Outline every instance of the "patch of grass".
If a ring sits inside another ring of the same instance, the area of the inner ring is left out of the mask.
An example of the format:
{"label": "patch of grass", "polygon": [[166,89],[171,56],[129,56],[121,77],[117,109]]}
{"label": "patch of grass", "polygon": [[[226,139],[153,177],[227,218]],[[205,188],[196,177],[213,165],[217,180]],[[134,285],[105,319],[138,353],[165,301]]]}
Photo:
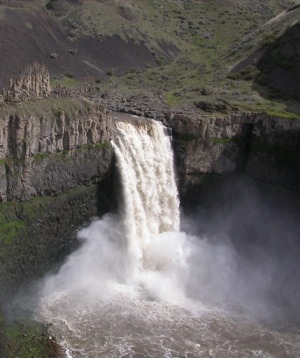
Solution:
{"label": "patch of grass", "polygon": [[298,115],[294,113],[290,113],[283,110],[273,110],[269,109],[265,111],[266,114],[271,117],[281,118],[292,119],[300,119],[300,115]]}
{"label": "patch of grass", "polygon": [[46,99],[42,99],[33,101],[28,101],[21,103],[14,107],[11,106],[5,109],[5,113],[2,115],[8,115],[29,116],[33,114],[45,118],[56,117],[63,112],[67,115],[72,116],[76,115],[80,112],[83,114],[88,114],[93,107],[93,103],[83,99],[75,98],[77,99],[69,98],[50,98]]}
{"label": "patch of grass", "polygon": [[25,230],[26,226],[24,222],[18,220],[14,220],[0,225],[0,237],[1,247],[4,243],[4,245],[8,245],[12,243],[12,241],[15,237],[20,235]]}
{"label": "patch of grass", "polygon": [[[264,34],[264,29],[260,27],[275,14],[283,9],[282,4],[275,0],[269,2],[267,6],[258,1],[242,1],[232,6],[227,2],[223,2],[217,5],[212,2],[194,2],[184,3],[169,1],[164,5],[155,1],[150,3],[143,1],[128,6],[136,16],[134,22],[127,23],[123,18],[122,31],[130,37],[139,38],[134,29],[139,26],[140,34],[144,34],[148,45],[154,55],[159,54],[156,41],[164,39],[175,45],[181,52],[169,63],[159,62],[160,68],[153,68],[132,76],[119,76],[117,80],[118,90],[123,87],[129,93],[134,89],[165,92],[165,101],[168,105],[175,106],[184,104],[191,105],[198,100],[197,95],[192,89],[198,86],[210,86],[218,88],[218,93],[212,101],[219,98],[235,103],[235,108],[243,107],[247,101],[245,97],[252,97],[253,90],[250,85],[252,80],[257,75],[257,71],[253,66],[241,75],[250,82],[249,86],[239,83],[233,84],[231,79],[226,77],[229,67],[244,55],[253,49],[252,43],[246,35],[253,31],[257,31],[253,40],[259,37],[259,42],[263,37],[257,35],[259,29]],[[244,87],[245,95],[239,100],[235,93]],[[103,83],[101,88],[109,88],[112,83]],[[128,35],[127,30],[129,24],[133,29]],[[273,33],[272,27],[266,30],[271,34]],[[252,100],[246,105],[253,106]],[[235,49],[236,57],[232,54]],[[147,27],[150,22],[152,28]]]}
{"label": "patch of grass", "polygon": [[48,154],[50,153],[38,153],[33,155],[33,159],[37,162],[41,162],[50,155]]}
{"label": "patch of grass", "polygon": [[50,339],[46,329],[44,325],[35,321],[27,319],[23,319],[20,321],[11,323],[6,326],[6,330],[5,332],[7,345],[9,348],[9,350],[7,358],[13,358],[17,357],[24,358],[33,358],[35,357],[52,358],[60,356],[62,352],[56,342]]}
{"label": "patch of grass", "polygon": [[80,86],[80,81],[75,78],[74,77],[73,75],[69,74],[65,74],[64,78],[51,80],[51,87],[54,88],[57,86],[60,86],[68,88],[75,88],[79,86]]}
{"label": "patch of grass", "polygon": [[166,94],[165,98],[165,102],[169,105],[173,107],[180,105],[181,101],[180,95],[179,95],[175,93],[170,92]]}
{"label": "patch of grass", "polygon": [[[88,186],[82,185],[75,188],[71,189],[64,193],[56,197],[54,196],[49,196],[35,197],[25,202],[13,202],[11,201],[0,204],[0,236],[4,236],[6,235],[1,233],[1,228],[4,227],[4,233],[8,231],[12,232],[15,229],[21,232],[26,228],[27,222],[35,221],[39,218],[47,217],[49,216],[48,207],[55,206],[54,203],[62,203],[67,200],[71,200],[75,198],[79,195],[81,195],[90,191],[93,192],[95,189],[93,185]],[[9,226],[11,221],[13,224]]]}

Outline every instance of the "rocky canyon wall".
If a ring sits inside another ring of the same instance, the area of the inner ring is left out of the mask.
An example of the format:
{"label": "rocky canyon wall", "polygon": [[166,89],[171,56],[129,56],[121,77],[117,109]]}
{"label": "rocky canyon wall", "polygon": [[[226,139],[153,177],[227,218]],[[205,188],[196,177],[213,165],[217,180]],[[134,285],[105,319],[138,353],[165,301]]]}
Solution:
{"label": "rocky canyon wall", "polygon": [[50,270],[76,245],[75,234],[76,230],[96,215],[100,215],[110,210],[113,200],[113,152],[110,144],[112,120],[110,113],[100,106],[83,99],[46,99],[48,100],[31,101],[13,106],[4,107],[0,116],[0,193],[1,197],[0,212],[0,286],[1,284],[0,301],[5,299],[19,287]]}
{"label": "rocky canyon wall", "polygon": [[177,158],[177,165],[181,183],[181,193],[186,193],[200,186],[203,179],[210,175],[220,175],[228,173],[239,173],[268,184],[279,185],[299,192],[300,186],[300,119],[274,118],[264,114],[242,113],[234,113],[221,117],[186,116],[182,113],[169,113],[166,120],[172,128],[175,140],[174,144]]}
{"label": "rocky canyon wall", "polygon": [[[61,107],[50,113],[43,109],[38,113],[26,113],[26,108],[19,108],[3,115],[0,122],[0,198],[2,202],[9,200],[27,200],[34,196],[49,195],[57,195],[81,184],[88,184],[99,180],[108,169],[112,153],[109,142],[110,138],[111,116],[103,107],[92,105],[84,101],[63,101],[59,102]],[[37,102],[38,106],[49,104],[46,100],[45,103]],[[69,105],[73,105],[72,109],[68,110]]]}
{"label": "rocky canyon wall", "polygon": [[[0,125],[0,192],[2,204],[0,206],[0,269],[2,273],[1,287],[15,286],[47,271],[65,255],[75,243],[74,234],[76,228],[88,221],[93,216],[108,211],[114,201],[113,168],[113,152],[109,141],[113,136],[113,120],[111,115],[102,105],[83,99],[74,99],[50,98],[37,101],[27,101],[16,106],[10,106],[2,111]],[[172,128],[177,169],[180,181],[179,187],[184,206],[191,203],[198,204],[201,199],[199,192],[203,191],[203,183],[209,178],[230,173],[238,173],[269,184],[281,185],[293,190],[300,190],[300,163],[299,159],[300,133],[300,120],[270,117],[264,114],[236,113],[221,116],[205,115],[199,112],[191,111],[176,112],[162,107],[158,111],[146,102],[145,109],[139,104],[139,110],[142,114],[155,117]],[[124,112],[135,113],[132,103],[128,101]]]}
{"label": "rocky canyon wall", "polygon": [[153,97],[132,96],[127,98],[105,94],[97,100],[111,110],[149,117],[162,121],[173,129],[174,145],[177,161],[176,165],[181,180],[180,189],[182,195],[189,188],[196,187],[201,183],[204,177],[229,173],[239,173],[269,184],[279,185],[298,192],[300,188],[300,119],[273,117],[263,113],[251,113],[231,112],[227,114],[217,114],[204,112],[192,107],[184,108],[179,111],[173,110]]}

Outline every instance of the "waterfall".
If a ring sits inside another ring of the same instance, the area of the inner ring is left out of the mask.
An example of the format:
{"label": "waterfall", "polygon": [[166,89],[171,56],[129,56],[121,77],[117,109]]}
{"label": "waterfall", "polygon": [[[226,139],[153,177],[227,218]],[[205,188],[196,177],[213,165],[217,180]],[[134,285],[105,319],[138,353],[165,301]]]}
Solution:
{"label": "waterfall", "polygon": [[[248,320],[241,309],[241,320],[234,321],[222,308],[233,309],[231,303],[247,310],[252,309],[260,315],[270,310],[269,302],[257,300],[257,293],[266,293],[262,288],[266,282],[265,265],[257,272],[257,265],[251,268],[247,260],[244,264],[224,235],[210,243],[206,238],[187,234],[179,230],[179,204],[173,165],[173,157],[170,139],[165,133],[165,129],[160,122],[130,117],[130,120],[115,119],[115,135],[112,143],[120,176],[121,203],[118,214],[108,214],[78,232],[78,239],[82,241],[81,247],[70,255],[57,273],[46,277],[38,294],[38,303],[33,303],[37,319],[51,324],[50,333],[64,349],[66,356],[72,358],[95,357],[165,357],[231,357],[260,358],[285,356],[298,357],[300,333],[294,335],[270,331]],[[185,221],[182,226],[189,227]]]}
{"label": "waterfall", "polygon": [[130,121],[115,120],[115,135],[112,144],[115,152],[117,165],[120,175],[122,202],[118,215],[109,214],[98,220],[92,222],[90,226],[79,231],[78,238],[84,243],[81,248],[69,256],[57,275],[52,276],[47,279],[44,291],[47,292],[84,289],[94,293],[98,291],[107,295],[114,294],[127,285],[126,289],[130,287],[143,288],[152,297],[174,298],[182,297],[182,276],[180,272],[184,272],[186,253],[183,248],[186,237],[184,233],[179,232],[179,201],[174,172],[173,154],[170,139],[165,132],[165,127],[159,122],[149,119],[132,117]]}
{"label": "waterfall", "polygon": [[173,154],[170,139],[165,133],[163,125],[159,122],[149,119],[137,119],[133,121],[116,121],[116,137],[113,145],[121,178],[123,199],[122,218],[125,231],[125,238],[129,256],[134,260],[134,264],[140,269],[145,268],[147,264],[145,260],[147,247],[155,235],[171,231],[179,231],[179,201],[174,172]]}

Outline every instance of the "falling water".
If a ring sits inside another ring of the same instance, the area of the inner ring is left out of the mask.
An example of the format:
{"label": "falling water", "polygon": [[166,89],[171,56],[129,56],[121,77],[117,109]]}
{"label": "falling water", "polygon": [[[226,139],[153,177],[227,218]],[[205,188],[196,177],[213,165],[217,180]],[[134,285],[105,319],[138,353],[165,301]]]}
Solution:
{"label": "falling water", "polygon": [[149,258],[149,246],[156,236],[165,232],[174,231],[179,231],[179,202],[173,166],[173,155],[169,138],[165,135],[163,125],[159,122],[139,119],[134,122],[122,121],[116,121],[117,135],[113,145],[117,159],[117,165],[121,174],[124,206],[122,212],[128,259],[132,258],[133,267],[139,271],[150,267],[154,270],[157,263]]}
{"label": "falling water", "polygon": [[281,333],[267,329],[243,316],[243,321],[225,312],[222,305],[209,303],[205,294],[212,285],[217,287],[213,293],[219,292],[228,278],[227,273],[232,269],[234,256],[219,247],[215,248],[209,245],[206,240],[190,236],[180,231],[178,196],[173,166],[173,157],[170,139],[161,123],[151,120],[131,118],[128,120],[115,120],[115,138],[113,144],[121,179],[121,209],[118,215],[109,214],[100,219],[92,221],[91,225],[78,233],[78,239],[82,241],[81,247],[68,258],[57,274],[46,277],[39,295],[39,303],[35,312],[36,318],[51,324],[51,330],[69,357],[219,357],[295,357],[300,348],[297,332]]}

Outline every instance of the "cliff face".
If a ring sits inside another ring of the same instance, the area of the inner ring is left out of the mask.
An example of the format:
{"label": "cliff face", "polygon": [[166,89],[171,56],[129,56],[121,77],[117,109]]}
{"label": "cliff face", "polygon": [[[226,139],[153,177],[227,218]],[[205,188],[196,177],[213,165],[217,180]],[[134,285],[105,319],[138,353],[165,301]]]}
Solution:
{"label": "cliff face", "polygon": [[[13,112],[3,116],[0,122],[0,174],[1,200],[25,200],[34,196],[59,194],[77,185],[86,184],[101,177],[107,170],[112,154],[109,142],[112,117],[106,110],[99,106],[93,106],[77,100],[79,104],[77,108],[76,102],[72,103],[75,107],[69,112],[58,110],[53,114],[19,113]],[[68,104],[62,102],[62,108]]]}
{"label": "cliff face", "polygon": [[[60,99],[25,102],[2,113],[0,125],[0,185],[2,205],[0,205],[0,270],[3,274],[0,283],[4,287],[18,286],[20,283],[42,274],[52,268],[74,245],[74,231],[91,217],[109,210],[109,206],[113,201],[113,153],[109,141],[113,134],[113,121],[111,115],[101,106],[85,100]],[[180,191],[185,203],[199,203],[198,191],[203,189],[203,180],[218,175],[229,173],[241,173],[258,180],[299,190],[300,186],[300,120],[270,117],[266,115],[246,113],[233,113],[225,117],[204,116],[198,112],[188,112],[176,113],[161,109],[158,117],[172,128],[177,169],[180,177]],[[150,113],[157,114],[154,108]]]}
{"label": "cliff face", "polygon": [[163,122],[173,129],[174,147],[177,161],[176,165],[181,181],[180,190],[183,194],[189,187],[198,186],[204,177],[213,174],[240,173],[269,184],[281,185],[289,189],[300,190],[300,156],[299,152],[300,140],[300,119],[292,118],[283,118],[273,117],[265,114],[233,112],[227,115],[206,114],[193,108],[185,108],[177,113],[153,98],[141,97],[120,98],[114,97],[113,99],[108,96],[97,100],[112,110],[154,118]]}
{"label": "cliff face", "polygon": [[262,114],[241,113],[243,114],[234,113],[223,118],[211,117],[204,118],[196,115],[187,118],[182,114],[169,114],[167,120],[173,130],[175,141],[174,145],[176,152],[178,169],[181,180],[181,189],[183,193],[201,184],[204,175],[211,174],[242,173],[254,179],[260,180],[270,184],[281,185],[294,190],[300,190],[300,120],[295,119],[275,118]]}
{"label": "cliff face", "polygon": [[20,286],[52,269],[76,244],[74,232],[82,225],[88,222],[90,218],[110,210],[113,202],[113,187],[111,178],[113,173],[112,150],[110,143],[112,119],[110,114],[102,107],[83,100],[47,100],[25,102],[14,107],[10,106],[2,114],[0,120],[0,193],[1,197],[0,212],[0,284],[1,288],[0,301],[4,300]]}

